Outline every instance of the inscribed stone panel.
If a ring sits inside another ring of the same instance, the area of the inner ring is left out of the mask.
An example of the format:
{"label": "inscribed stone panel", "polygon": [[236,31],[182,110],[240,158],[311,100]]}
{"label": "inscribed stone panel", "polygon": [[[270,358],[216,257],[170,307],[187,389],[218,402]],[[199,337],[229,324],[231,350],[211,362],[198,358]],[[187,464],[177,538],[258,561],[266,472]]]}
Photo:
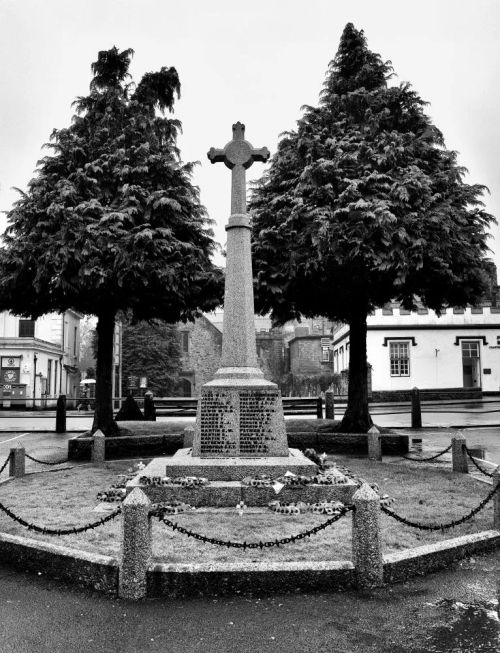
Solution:
{"label": "inscribed stone panel", "polygon": [[223,391],[217,391],[207,392],[205,391],[202,396],[203,410],[201,411],[200,426],[200,451],[201,455],[227,455],[225,456],[237,455],[237,447],[236,434],[234,431],[234,407],[232,403],[230,394]]}

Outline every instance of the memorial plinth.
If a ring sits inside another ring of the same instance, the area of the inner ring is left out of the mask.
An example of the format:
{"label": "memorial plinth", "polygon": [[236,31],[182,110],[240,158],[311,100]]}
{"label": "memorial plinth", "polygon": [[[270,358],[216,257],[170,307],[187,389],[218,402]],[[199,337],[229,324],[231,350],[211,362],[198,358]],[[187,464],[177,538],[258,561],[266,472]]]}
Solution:
{"label": "memorial plinth", "polygon": [[285,486],[277,494],[272,485],[259,487],[247,485],[244,481],[245,477],[253,477],[257,471],[259,475],[266,475],[273,479],[283,476],[283,470],[299,474],[303,457],[300,451],[291,448],[289,456],[284,459],[277,457],[267,457],[259,459],[237,458],[217,459],[199,458],[194,466],[189,450],[181,449],[168,461],[167,476],[184,477],[191,475],[196,469],[196,476],[207,478],[209,482],[204,485],[189,487],[165,485],[142,484],[140,478],[146,476],[152,478],[162,477],[165,473],[165,458],[153,459],[127,486],[128,492],[139,486],[153,503],[163,503],[183,502],[195,507],[211,506],[222,507],[234,507],[242,500],[246,506],[267,506],[271,501],[278,500],[282,503],[295,503],[299,501],[310,503],[338,501],[350,503],[357,486],[353,480],[343,477],[343,483],[328,485],[311,484],[302,486]]}

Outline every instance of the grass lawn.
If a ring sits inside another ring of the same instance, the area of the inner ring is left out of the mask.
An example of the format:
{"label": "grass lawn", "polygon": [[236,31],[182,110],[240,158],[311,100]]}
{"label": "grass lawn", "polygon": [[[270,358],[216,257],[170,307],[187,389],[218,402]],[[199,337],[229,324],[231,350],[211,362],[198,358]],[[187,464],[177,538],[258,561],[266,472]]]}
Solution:
{"label": "grass lawn", "polygon": [[[362,458],[334,456],[338,466],[347,466],[353,473],[378,484],[381,492],[397,499],[391,509],[413,521],[428,523],[442,523],[464,515],[479,503],[492,487],[469,476],[416,463],[375,463]],[[105,513],[95,511],[98,491],[108,489],[117,479],[118,474],[126,472],[131,463],[120,461],[106,464],[103,468],[76,466],[71,469],[34,474],[0,485],[0,502],[27,521],[41,526],[60,528],[82,525],[99,520]],[[351,558],[351,519],[349,515],[317,534],[288,546],[256,550],[230,549],[202,543],[173,531],[157,520],[153,519],[154,557],[157,561],[182,563],[273,560],[338,560]],[[308,514],[293,516],[278,515],[264,509],[248,508],[241,517],[235,509],[202,509],[169,517],[180,525],[208,536],[236,541],[274,540],[304,531],[326,520],[328,516]],[[492,528],[493,513],[491,501],[479,514],[458,528],[430,533],[404,526],[384,514],[381,518],[384,553]],[[82,534],[57,537],[39,534],[28,530],[0,512],[0,531],[118,557],[121,537],[121,518]]]}

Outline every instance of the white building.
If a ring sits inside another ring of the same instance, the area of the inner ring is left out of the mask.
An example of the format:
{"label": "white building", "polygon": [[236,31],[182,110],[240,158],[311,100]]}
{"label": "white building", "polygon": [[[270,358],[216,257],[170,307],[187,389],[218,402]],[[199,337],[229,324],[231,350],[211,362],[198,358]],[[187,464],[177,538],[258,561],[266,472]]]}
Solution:
{"label": "white building", "polygon": [[[406,311],[397,303],[388,304],[382,309],[378,309],[367,318],[367,357],[371,370],[371,388],[373,392],[395,391],[407,391],[415,387],[422,389],[455,389],[459,388],[480,389],[484,392],[500,392],[500,308],[487,302],[478,307],[449,308],[439,317],[432,311],[422,308],[415,312]],[[349,359],[349,326],[341,325],[333,334],[333,350],[334,372],[340,373],[348,369]]]}
{"label": "white building", "polygon": [[78,396],[80,373],[78,369],[81,313],[69,310],[61,314],[53,313],[47,314],[35,320],[24,319],[7,312],[0,313],[0,405],[6,407],[17,405],[33,406],[33,396],[37,407],[54,404],[59,394],[64,394],[70,398]]}

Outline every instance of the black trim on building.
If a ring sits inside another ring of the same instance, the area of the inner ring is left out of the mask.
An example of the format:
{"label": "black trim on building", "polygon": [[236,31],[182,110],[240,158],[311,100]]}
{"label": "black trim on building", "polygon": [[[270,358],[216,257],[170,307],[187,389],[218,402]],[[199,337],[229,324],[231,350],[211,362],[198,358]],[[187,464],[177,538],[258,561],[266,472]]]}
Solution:
{"label": "black trim on building", "polygon": [[417,346],[416,340],[414,336],[396,336],[392,337],[385,337],[384,340],[383,346],[386,347],[388,346],[388,342],[395,341],[410,341],[412,342],[412,346]]}
{"label": "black trim on building", "polygon": [[[409,324],[403,325],[367,325],[367,331],[410,331],[433,330],[447,330],[451,331],[466,330],[478,330],[491,329],[500,330],[500,323],[493,323],[491,324],[465,324],[461,325],[453,324],[438,325],[440,324],[413,325]],[[341,336],[333,340],[332,347],[351,335],[349,329]],[[479,338],[483,338],[486,336],[479,336]],[[463,336],[471,338],[472,336]]]}
{"label": "black trim on building", "polygon": [[456,336],[455,339],[454,345],[457,346],[460,344],[460,340],[468,340],[472,339],[476,340],[480,340],[482,341],[484,345],[488,345],[488,343],[485,336],[481,336],[477,335],[475,336]]}

